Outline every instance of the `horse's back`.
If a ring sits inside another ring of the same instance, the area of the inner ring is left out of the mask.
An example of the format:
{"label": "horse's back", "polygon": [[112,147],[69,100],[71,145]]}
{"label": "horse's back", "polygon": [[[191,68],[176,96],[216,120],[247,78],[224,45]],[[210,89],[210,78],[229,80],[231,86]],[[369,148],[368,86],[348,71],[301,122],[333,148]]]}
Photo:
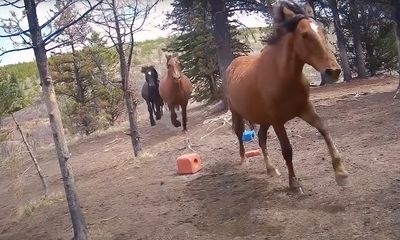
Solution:
{"label": "horse's back", "polygon": [[249,76],[246,76],[250,74],[253,69],[255,64],[259,57],[259,53],[255,55],[247,56],[241,56],[234,59],[228,67],[226,71],[227,78],[227,82],[240,81],[241,81]]}
{"label": "horse's back", "polygon": [[[302,109],[308,98],[308,88],[300,81],[295,81],[295,79],[284,79],[280,77],[282,69],[277,69],[274,60],[273,55],[268,49],[264,49],[263,53],[250,56],[246,56],[235,58],[227,69],[227,96],[230,109],[244,118],[254,123],[263,123],[289,120],[297,114],[297,109]],[[270,55],[266,58],[263,54]]]}
{"label": "horse's back", "polygon": [[228,101],[232,102],[243,102],[233,105],[247,105],[246,101],[258,96],[255,96],[259,90],[257,86],[257,76],[255,75],[256,67],[255,67],[258,55],[252,56],[242,56],[234,59],[228,67],[226,71],[226,81],[227,93]]}

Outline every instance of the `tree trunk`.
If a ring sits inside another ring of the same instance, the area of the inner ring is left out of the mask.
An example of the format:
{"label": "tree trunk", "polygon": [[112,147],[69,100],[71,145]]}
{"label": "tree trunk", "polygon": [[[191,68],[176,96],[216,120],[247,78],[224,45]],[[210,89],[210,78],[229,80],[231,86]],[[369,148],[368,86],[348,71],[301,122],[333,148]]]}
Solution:
{"label": "tree trunk", "polygon": [[218,94],[217,95],[217,91],[214,77],[212,73],[208,76],[209,87],[210,93],[212,97],[213,100],[218,99],[216,98]]}
{"label": "tree trunk", "polygon": [[[227,68],[234,58],[231,41],[230,30],[228,19],[228,13],[225,7],[225,0],[209,0],[213,21],[213,28],[214,36],[217,46],[217,55],[219,71],[223,82],[223,88],[225,85],[225,78]],[[222,110],[227,110],[228,106],[225,93],[224,95],[223,93]]]}
{"label": "tree trunk", "polygon": [[39,165],[35,156],[24,134],[23,133],[21,128],[14,115],[15,114],[11,114],[11,115],[18,130],[26,147],[28,152],[35,167],[37,171],[40,178],[41,182],[43,186],[44,192],[45,197],[47,197],[47,192],[48,194],[47,187],[47,183],[42,172],[40,165]]}
{"label": "tree trunk", "polygon": [[71,158],[64,134],[64,131],[60,112],[55,94],[53,82],[50,75],[48,67],[48,61],[46,53],[45,44],[42,38],[41,31],[38,21],[35,0],[24,0],[25,8],[28,20],[32,43],[34,47],[34,51],[43,94],[47,109],[54,142],[64,185],[65,192],[74,231],[74,240],[85,240],[89,238],[86,222],[80,208],[79,200],[75,191],[74,180],[72,168],[68,161]]}
{"label": "tree trunk", "polygon": [[120,30],[118,15],[116,9],[116,5],[115,0],[112,1],[114,19],[115,23],[115,29],[117,36],[117,42],[116,46],[119,57],[120,65],[120,76],[122,83],[122,90],[123,88],[125,102],[126,104],[130,127],[130,135],[135,157],[139,156],[142,149],[141,147],[140,136],[138,129],[136,112],[137,104],[136,98],[134,93],[135,91],[134,87],[129,84],[131,84],[129,76],[130,74],[129,67],[130,67],[127,63],[127,61],[124,49],[124,45],[122,41],[122,36]]}
{"label": "tree trunk", "polygon": [[78,103],[82,104],[85,102],[84,95],[84,89],[81,76],[80,73],[77,58],[78,60],[78,57],[75,48],[74,43],[71,43],[71,47],[72,51],[73,61],[74,75],[77,88],[77,97]]}
{"label": "tree trunk", "polygon": [[350,81],[352,77],[351,73],[351,69],[349,63],[345,43],[346,40],[341,28],[341,24],[338,10],[337,5],[337,1],[335,0],[331,0],[330,2],[330,6],[332,11],[334,23],[335,30],[337,38],[337,42],[339,50],[339,56],[341,61],[341,65],[343,73],[344,81]]}
{"label": "tree trunk", "polygon": [[350,3],[350,14],[351,26],[353,37],[353,41],[355,53],[358,79],[359,78],[363,78],[367,77],[367,72],[365,58],[363,50],[361,38],[360,25],[358,16],[359,12],[356,1],[349,1]]}
{"label": "tree trunk", "polygon": [[394,14],[395,27],[396,41],[398,57],[398,66],[399,82],[396,93],[394,97],[395,98],[400,98],[400,4],[398,1],[394,9]]}

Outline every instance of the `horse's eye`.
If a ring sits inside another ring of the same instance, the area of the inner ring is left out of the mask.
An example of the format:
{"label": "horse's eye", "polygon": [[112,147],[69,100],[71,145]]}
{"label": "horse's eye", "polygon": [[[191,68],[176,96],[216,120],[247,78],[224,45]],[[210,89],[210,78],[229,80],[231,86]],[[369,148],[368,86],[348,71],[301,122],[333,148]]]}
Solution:
{"label": "horse's eye", "polygon": [[310,35],[306,32],[304,32],[301,34],[303,39],[307,39],[309,36]]}

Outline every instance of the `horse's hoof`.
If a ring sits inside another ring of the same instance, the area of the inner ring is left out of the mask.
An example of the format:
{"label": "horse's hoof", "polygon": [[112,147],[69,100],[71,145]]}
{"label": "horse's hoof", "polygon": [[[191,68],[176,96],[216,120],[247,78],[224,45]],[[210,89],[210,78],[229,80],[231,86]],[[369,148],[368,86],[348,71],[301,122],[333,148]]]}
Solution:
{"label": "horse's hoof", "polygon": [[151,122],[151,126],[155,126],[157,124],[155,122]]}
{"label": "horse's hoof", "polygon": [[245,157],[241,158],[240,166],[241,165],[242,166],[246,166],[246,167],[250,165],[249,163],[249,159]]}
{"label": "horse's hoof", "polygon": [[300,182],[300,180],[296,178],[292,178],[289,180],[289,184],[291,191],[292,191],[299,194],[304,194],[304,189]]}
{"label": "horse's hoof", "polygon": [[344,173],[335,174],[335,179],[338,185],[343,187],[347,187],[350,186],[349,174],[346,172],[342,172]]}
{"label": "horse's hoof", "polygon": [[267,169],[267,174],[272,177],[279,177],[281,175],[278,169],[277,168],[273,168],[271,169]]}
{"label": "horse's hoof", "polygon": [[178,121],[172,123],[173,125],[173,126],[177,128],[181,126],[181,123]]}

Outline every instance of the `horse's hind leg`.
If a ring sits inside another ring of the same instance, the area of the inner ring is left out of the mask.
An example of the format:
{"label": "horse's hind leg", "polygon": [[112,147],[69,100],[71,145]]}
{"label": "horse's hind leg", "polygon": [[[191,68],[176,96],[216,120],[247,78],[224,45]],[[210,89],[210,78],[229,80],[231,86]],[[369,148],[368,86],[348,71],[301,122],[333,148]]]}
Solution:
{"label": "horse's hind leg", "polygon": [[181,105],[182,115],[183,131],[187,131],[187,105],[188,103],[187,102]]}
{"label": "horse's hind leg", "polygon": [[177,115],[175,111],[175,106],[171,104],[169,104],[168,107],[170,111],[171,115],[170,113],[171,123],[172,123],[174,127],[180,127],[181,125],[181,121],[180,123],[177,119]]}
{"label": "horse's hind leg", "polygon": [[153,115],[153,109],[151,103],[152,102],[146,101],[148,108],[148,110],[150,117],[149,116],[151,125],[152,126],[156,125]]}
{"label": "horse's hind leg", "polygon": [[296,177],[294,171],[292,160],[293,153],[292,148],[285,129],[283,124],[281,125],[274,125],[274,130],[279,140],[281,147],[282,154],[285,160],[288,169],[289,181],[289,185],[291,189],[299,191],[301,193],[303,193],[303,189],[300,182],[299,181]]}
{"label": "horse's hind leg", "polygon": [[245,151],[242,137],[245,127],[243,118],[238,114],[232,111],[232,126],[237,137],[239,142],[239,147],[241,159],[241,164],[245,163]]}
{"label": "horse's hind leg", "polygon": [[331,155],[333,168],[334,168],[336,181],[338,185],[343,186],[349,185],[348,175],[349,175],[344,166],[341,159],[339,152],[336,147],[324,122],[317,114],[315,110],[313,105],[309,102],[308,108],[302,113],[300,117],[305,121],[318,130],[324,138],[328,148],[330,155]]}
{"label": "horse's hind leg", "polygon": [[268,152],[266,144],[267,140],[267,132],[269,128],[270,125],[268,124],[261,124],[258,133],[259,147],[261,148],[266,166],[267,170],[267,174],[271,175],[272,176],[279,176],[280,174],[278,170],[272,164],[268,156]]}

